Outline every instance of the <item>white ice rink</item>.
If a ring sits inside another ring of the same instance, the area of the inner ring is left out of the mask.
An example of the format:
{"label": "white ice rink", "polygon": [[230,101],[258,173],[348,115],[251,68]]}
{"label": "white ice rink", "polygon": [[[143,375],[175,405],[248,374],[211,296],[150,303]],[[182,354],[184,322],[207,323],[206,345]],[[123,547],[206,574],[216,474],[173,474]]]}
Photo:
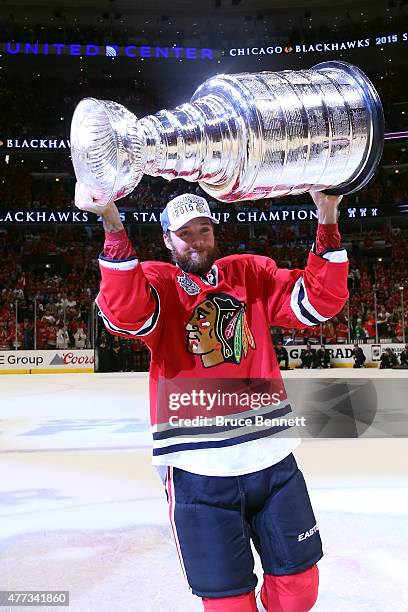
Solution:
{"label": "white ice rink", "polygon": [[[148,418],[146,374],[55,374],[51,375],[5,375],[0,377],[0,590],[70,590],[70,612],[191,612],[202,609],[200,600],[190,594],[182,576],[167,519],[167,506],[160,481],[150,463],[150,441]],[[325,557],[319,564],[321,580],[319,601],[313,610],[319,612],[402,612],[408,609],[408,442],[401,439],[320,440],[304,442],[295,455],[306,477],[324,543]],[[402,372],[398,384],[408,385],[407,372]],[[361,371],[365,377],[381,375],[377,370]],[[345,376],[359,376],[359,371],[343,370]],[[33,611],[32,607],[0,609]],[[63,610],[69,608],[52,607],[48,610]]]}

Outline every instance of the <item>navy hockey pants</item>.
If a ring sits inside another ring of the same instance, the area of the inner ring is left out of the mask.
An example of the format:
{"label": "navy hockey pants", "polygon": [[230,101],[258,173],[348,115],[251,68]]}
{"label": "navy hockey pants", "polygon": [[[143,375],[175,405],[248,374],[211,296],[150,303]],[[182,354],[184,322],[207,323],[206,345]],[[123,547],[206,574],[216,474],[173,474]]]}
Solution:
{"label": "navy hockey pants", "polygon": [[203,597],[227,597],[249,592],[255,589],[257,581],[254,571],[254,561],[250,544],[251,539],[260,556],[264,573],[280,576],[299,573],[315,564],[322,556],[321,540],[303,476],[297,466],[294,456],[291,454],[277,464],[260,471],[240,476],[228,477],[202,476],[169,466],[165,483],[172,529],[181,564],[187,581],[194,594]]}

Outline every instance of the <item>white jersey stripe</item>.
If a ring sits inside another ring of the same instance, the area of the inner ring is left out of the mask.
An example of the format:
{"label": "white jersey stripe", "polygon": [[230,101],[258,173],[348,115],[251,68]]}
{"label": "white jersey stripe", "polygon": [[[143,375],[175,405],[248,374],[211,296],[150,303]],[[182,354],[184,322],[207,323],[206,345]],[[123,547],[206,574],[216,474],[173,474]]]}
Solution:
{"label": "white jersey stripe", "polygon": [[308,310],[311,315],[317,319],[322,322],[328,320],[328,317],[324,317],[317,312],[317,311],[309,301],[303,277],[301,277],[301,285],[304,291],[304,296],[302,300],[302,305]]}
{"label": "white jersey stripe", "polygon": [[[328,320],[328,317],[324,317],[313,307],[308,298],[306,288],[304,284],[303,277],[300,277],[296,282],[292,291],[290,304],[292,309],[299,321],[309,326],[313,326],[321,322]],[[309,314],[310,318],[307,318]]]}
{"label": "white jersey stripe", "polygon": [[309,326],[315,325],[310,320],[303,316],[303,314],[301,313],[298,301],[299,301],[299,293],[301,285],[301,277],[296,282],[291,295],[291,300],[290,304],[293,311],[299,321]]}
{"label": "white jersey stripe", "polygon": [[130,270],[134,268],[139,264],[139,260],[137,258],[131,259],[127,261],[123,261],[119,262],[120,261],[107,260],[100,258],[98,263],[103,267],[110,269],[117,270]]}
{"label": "white jersey stripe", "polygon": [[332,263],[343,263],[348,261],[348,257],[347,252],[345,249],[338,249],[340,250],[328,251],[320,256]]}

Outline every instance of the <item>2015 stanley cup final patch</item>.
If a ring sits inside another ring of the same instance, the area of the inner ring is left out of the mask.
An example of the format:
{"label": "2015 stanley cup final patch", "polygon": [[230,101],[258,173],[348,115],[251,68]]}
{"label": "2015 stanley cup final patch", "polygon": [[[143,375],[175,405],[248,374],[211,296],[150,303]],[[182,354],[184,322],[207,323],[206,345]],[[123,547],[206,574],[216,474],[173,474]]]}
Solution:
{"label": "2015 stanley cup final patch", "polygon": [[183,276],[177,276],[177,281],[185,292],[190,295],[195,295],[199,294],[201,290],[199,286],[184,272],[183,271]]}

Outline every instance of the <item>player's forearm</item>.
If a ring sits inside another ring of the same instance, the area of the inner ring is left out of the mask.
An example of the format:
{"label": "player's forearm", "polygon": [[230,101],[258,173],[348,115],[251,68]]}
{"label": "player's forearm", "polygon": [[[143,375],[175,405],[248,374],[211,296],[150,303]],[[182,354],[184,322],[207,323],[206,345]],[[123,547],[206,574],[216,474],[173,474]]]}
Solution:
{"label": "player's forearm", "polygon": [[114,233],[118,232],[124,229],[124,227],[120,218],[119,212],[115,204],[111,203],[105,210],[103,214],[103,225],[105,232]]}
{"label": "player's forearm", "polygon": [[338,205],[330,202],[330,204],[323,207],[318,208],[318,222],[323,225],[328,224],[337,224],[339,214]]}
{"label": "player's forearm", "polygon": [[105,241],[103,254],[105,258],[117,261],[122,261],[130,258],[136,255],[132,245],[127,235],[126,231],[120,218],[119,212],[115,204],[112,203],[103,213],[103,224],[105,231]]}

